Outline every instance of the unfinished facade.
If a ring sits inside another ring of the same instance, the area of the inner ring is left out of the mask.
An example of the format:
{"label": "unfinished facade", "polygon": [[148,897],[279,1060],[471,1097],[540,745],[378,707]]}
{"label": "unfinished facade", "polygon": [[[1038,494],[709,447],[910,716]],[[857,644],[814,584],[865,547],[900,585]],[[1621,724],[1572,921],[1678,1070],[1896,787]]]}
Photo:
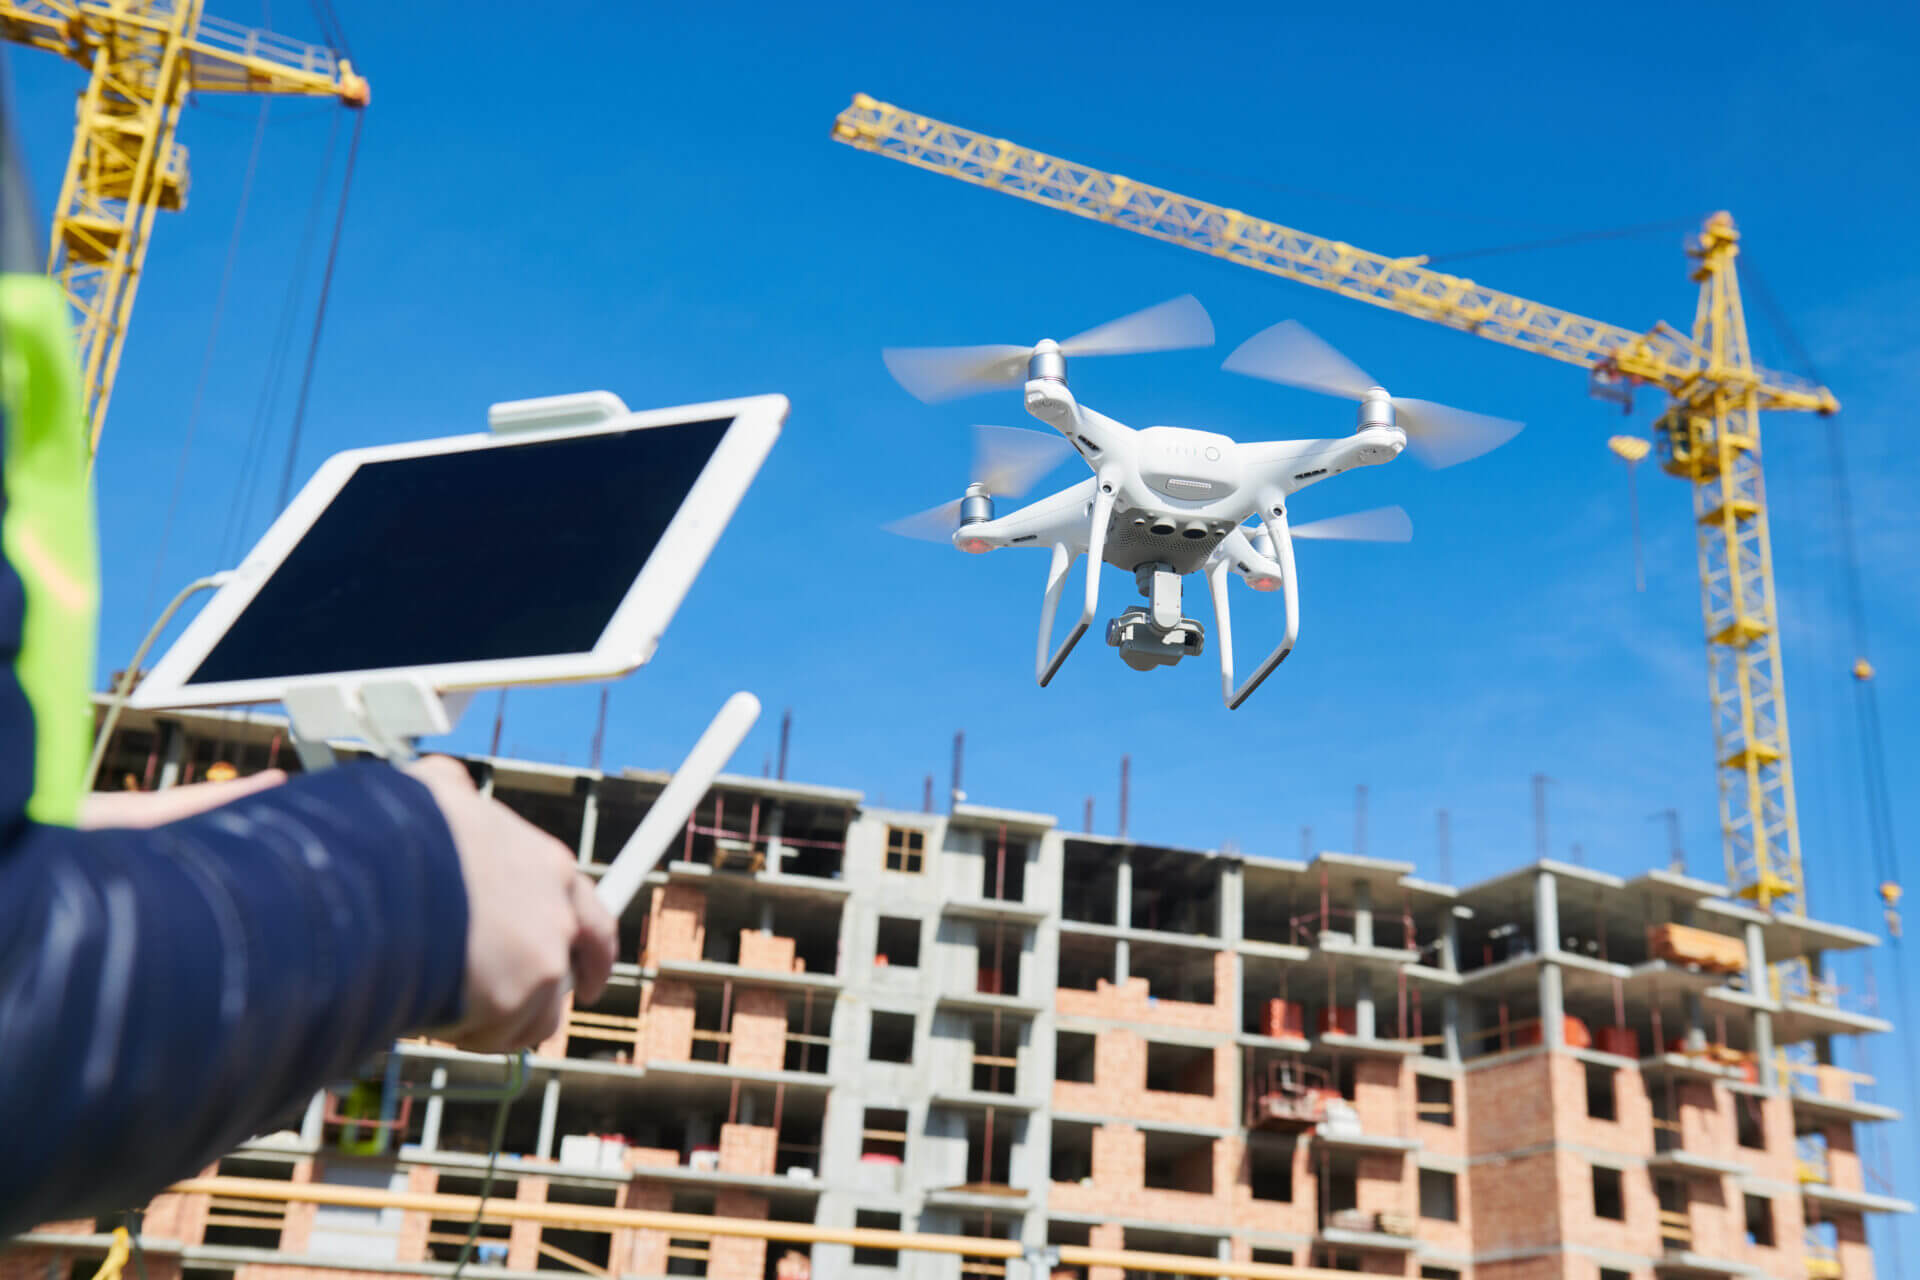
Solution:
{"label": "unfinished facade", "polygon": [[[1890,1029],[1822,987],[1799,999],[1771,988],[1769,964],[1873,943],[1860,931],[1753,911],[1716,884],[1659,871],[1628,879],[1545,861],[1461,890],[1416,879],[1409,864],[1329,852],[1300,862],[1149,846],[1060,830],[1051,817],[964,804],[945,814],[876,809],[853,790],[728,776],[717,785],[624,921],[615,981],[531,1058],[531,1079],[508,1113],[494,1196],[1291,1263],[1436,1280],[1643,1280],[1664,1277],[1873,1280],[1866,1216],[1911,1208],[1867,1184],[1854,1127],[1896,1118],[1832,1059],[1834,1038]],[[357,1088],[330,1093],[215,1166],[223,1174],[474,1195],[487,1160],[501,1060],[410,1041]],[[144,1235],[152,1280],[308,1280],[450,1271],[467,1225],[410,1211],[342,1209],[164,1194],[147,1209]],[[486,1226],[470,1271],[492,1277],[558,1270],[619,1277],[993,1277],[1022,1269],[982,1259],[619,1230],[583,1232],[526,1222]],[[476,757],[469,764],[484,788],[573,847],[590,875],[615,855],[665,781],[660,773],[611,773]],[[295,766],[270,719],[129,717],[104,777],[156,786],[189,779],[215,763]],[[49,1223],[0,1255],[1,1280],[90,1275],[112,1221]]]}

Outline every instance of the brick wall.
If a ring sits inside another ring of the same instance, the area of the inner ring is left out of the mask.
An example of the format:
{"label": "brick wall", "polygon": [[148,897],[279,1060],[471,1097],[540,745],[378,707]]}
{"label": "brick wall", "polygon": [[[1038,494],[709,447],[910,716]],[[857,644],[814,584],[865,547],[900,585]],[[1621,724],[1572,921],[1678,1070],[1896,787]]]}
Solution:
{"label": "brick wall", "polygon": [[[1573,1280],[1565,1275],[1563,1259],[1559,1255],[1477,1263],[1473,1269],[1473,1280]],[[1597,1273],[1589,1272],[1579,1276],[1577,1280],[1597,1280]]]}
{"label": "brick wall", "polygon": [[1837,1254],[1844,1280],[1874,1280],[1874,1261],[1872,1251],[1868,1244],[1864,1220],[1860,1215],[1845,1215],[1833,1219],[1836,1230]]}
{"label": "brick wall", "polygon": [[[319,1207],[311,1203],[288,1203],[285,1207],[284,1224],[279,1247],[282,1252],[296,1255],[308,1253],[312,1231]],[[294,1161],[290,1180],[295,1183],[312,1183],[318,1179],[318,1162],[310,1157]]]}
{"label": "brick wall", "polygon": [[1534,1053],[1466,1071],[1457,1097],[1464,1097],[1475,1122],[1468,1132],[1468,1153],[1475,1156],[1505,1153],[1549,1143],[1554,1134],[1553,1097],[1550,1078],[1550,1054]]}
{"label": "brick wall", "polygon": [[[516,1220],[511,1223],[506,1266],[514,1270],[528,1271],[537,1269],[540,1261],[539,1248],[542,1227],[540,1222],[532,1220]],[[547,1178],[534,1176],[523,1176],[519,1179],[516,1200],[525,1203],[542,1203],[546,1200]]]}
{"label": "brick wall", "polygon": [[783,1069],[786,1049],[787,1021],[786,997],[780,992],[761,988],[742,988],[735,991],[728,1065],[742,1069],[777,1071]]}
{"label": "brick wall", "polygon": [[1738,1249],[1730,1255],[1767,1274],[1786,1280],[1805,1280],[1805,1224],[1802,1197],[1795,1193],[1769,1195],[1774,1243],[1771,1247],[1749,1244],[1744,1239],[1744,1203],[1739,1187],[1735,1184],[1729,1190],[1735,1225],[1741,1237]]}
{"label": "brick wall", "polygon": [[1864,1189],[1861,1163],[1856,1150],[1852,1124],[1835,1123],[1821,1126],[1820,1132],[1824,1135],[1827,1155],[1828,1184],[1838,1189],[1858,1191]]}
{"label": "brick wall", "polygon": [[143,1235],[179,1241],[182,1246],[195,1245],[203,1242],[211,1197],[203,1194],[190,1195],[168,1192],[155,1197],[148,1207],[143,1222]]}
{"label": "brick wall", "polygon": [[[1560,1140],[1604,1151],[1644,1157],[1654,1152],[1653,1102],[1646,1077],[1639,1070],[1627,1068],[1612,1071],[1616,1120],[1609,1121],[1587,1115],[1587,1063],[1565,1054],[1551,1054],[1547,1058],[1557,1134]],[[1651,1087],[1664,1090],[1664,1082],[1655,1080]]]}
{"label": "brick wall", "polygon": [[1468,1149],[1467,1136],[1471,1113],[1467,1105],[1467,1091],[1464,1079],[1454,1078],[1447,1081],[1452,1090],[1453,1122],[1450,1126],[1436,1123],[1430,1118],[1421,1116],[1417,1109],[1419,1076],[1409,1065],[1409,1080],[1407,1085],[1416,1107],[1413,1134],[1420,1141],[1425,1152],[1444,1156],[1465,1157]]}
{"label": "brick wall", "polygon": [[[426,1261],[428,1254],[427,1236],[430,1232],[432,1215],[424,1211],[410,1210],[403,1213],[396,1254],[396,1261],[415,1263]],[[437,1191],[440,1171],[430,1166],[415,1166],[408,1170],[407,1188],[408,1193],[432,1193]]]}
{"label": "brick wall", "polygon": [[[46,1280],[51,1275],[63,1280],[69,1269],[68,1251],[35,1246],[10,1249],[0,1255],[0,1280]],[[1110,1280],[1121,1280],[1121,1272],[1113,1271]]]}
{"label": "brick wall", "polygon": [[[367,1272],[358,1270],[274,1264],[246,1264],[235,1268],[234,1280],[367,1280]],[[151,1280],[160,1280],[156,1274]]]}
{"label": "brick wall", "polygon": [[[1464,1179],[1475,1209],[1471,1222],[1475,1251],[1485,1253],[1551,1245],[1558,1240],[1563,1217],[1561,1185],[1553,1155],[1544,1151],[1532,1155],[1472,1165]],[[1586,1195],[1587,1182],[1581,1181],[1581,1192]]]}
{"label": "brick wall", "polygon": [[[762,1280],[766,1266],[767,1242],[763,1239],[717,1236],[712,1238],[707,1275],[712,1280]],[[721,1190],[716,1194],[715,1215],[719,1217],[765,1220],[770,1214],[767,1197],[734,1190]]]}
{"label": "brick wall", "polygon": [[684,1062],[691,1059],[695,1018],[695,995],[690,983],[673,979],[659,979],[643,985],[641,998],[638,1060],[642,1063],[652,1061]]}
{"label": "brick wall", "polygon": [[802,971],[804,966],[796,961],[794,939],[775,934],[764,934],[756,929],[741,929],[739,938],[738,965],[744,968],[787,973]]}
{"label": "brick wall", "polygon": [[704,954],[706,897],[704,890],[695,886],[675,883],[654,889],[650,907],[645,950],[640,958],[641,966],[646,967],[665,961],[699,961]]}
{"label": "brick wall", "polygon": [[775,1174],[778,1132],[772,1126],[725,1124],[721,1128],[719,1147],[719,1170],[724,1173],[770,1175]]}
{"label": "brick wall", "polygon": [[1660,1254],[1658,1210],[1653,1181],[1642,1168],[1622,1168],[1620,1181],[1624,1211],[1624,1221],[1601,1218],[1595,1213],[1593,1163],[1585,1154],[1561,1147],[1553,1153],[1558,1194],[1561,1239],[1569,1244],[1646,1256]]}
{"label": "brick wall", "polygon": [[1354,1061],[1354,1105],[1364,1132],[1370,1136],[1403,1137],[1411,1133],[1413,1116],[1413,1093],[1406,1064],[1402,1058],[1361,1057]]}
{"label": "brick wall", "polygon": [[[1122,1250],[1125,1246],[1123,1228],[1117,1224],[1104,1223],[1091,1227],[1089,1234],[1089,1247],[1096,1250]],[[1088,1280],[1124,1280],[1125,1272],[1118,1267],[1093,1267],[1088,1269]],[[13,1280],[9,1277],[3,1280]]]}
{"label": "brick wall", "polygon": [[1413,1166],[1411,1159],[1404,1153],[1361,1153],[1356,1158],[1356,1194],[1357,1208],[1366,1213],[1389,1213],[1410,1215],[1417,1211],[1417,1203],[1412,1200],[1409,1191]]}
{"label": "brick wall", "polygon": [[[610,1254],[610,1270],[616,1274],[635,1274],[643,1276],[657,1276],[666,1274],[668,1267],[667,1253],[669,1237],[665,1232],[649,1230],[635,1230],[631,1233],[630,1264],[617,1254]],[[624,1208],[659,1213],[671,1212],[673,1192],[665,1185],[636,1179],[623,1188],[619,1206]]]}
{"label": "brick wall", "polygon": [[1212,1095],[1146,1089],[1148,1039],[1128,1029],[1107,1029],[1095,1037],[1094,1080],[1090,1082],[1055,1081],[1053,1108],[1077,1114],[1123,1116],[1155,1123],[1230,1128],[1235,1124],[1234,1094],[1237,1081],[1238,1054],[1233,1044],[1216,1045],[1209,1058],[1196,1062],[1193,1075],[1211,1076]]}
{"label": "brick wall", "polygon": [[1233,1014],[1233,986],[1236,975],[1235,956],[1223,950],[1213,954],[1214,996],[1211,1005],[1151,998],[1146,978],[1134,977],[1117,986],[1105,979],[1099,979],[1093,992],[1064,988],[1056,990],[1055,1009],[1064,1016],[1090,1017],[1228,1033],[1236,1031]]}

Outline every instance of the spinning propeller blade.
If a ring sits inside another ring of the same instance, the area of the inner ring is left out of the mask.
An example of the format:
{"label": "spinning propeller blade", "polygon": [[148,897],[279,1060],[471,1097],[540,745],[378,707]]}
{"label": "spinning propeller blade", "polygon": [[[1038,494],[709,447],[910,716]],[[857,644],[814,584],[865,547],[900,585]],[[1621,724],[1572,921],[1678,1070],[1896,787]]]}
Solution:
{"label": "spinning propeller blade", "polygon": [[[1286,320],[1254,335],[1233,352],[1223,365],[1227,370],[1290,386],[1357,401],[1379,384],[1350,360],[1296,321]],[[1425,465],[1438,470],[1475,458],[1511,440],[1523,428],[1521,423],[1444,406],[1428,401],[1394,397],[1395,421],[1407,437],[1408,449]]]}
{"label": "spinning propeller blade", "polygon": [[1001,496],[1016,497],[1023,495],[1041,478],[1061,463],[1073,450],[1071,444],[1057,433],[992,425],[975,425],[975,461],[970,479],[985,486],[990,493]]}
{"label": "spinning propeller blade", "polygon": [[[1073,452],[1070,443],[1055,433],[991,425],[976,425],[974,458],[970,478],[996,496],[1019,497]],[[936,542],[948,541],[958,526],[961,500],[957,499],[883,526],[887,531],[907,537]]]}
{"label": "spinning propeller blade", "polygon": [[1423,400],[1396,398],[1394,402],[1396,420],[1408,437],[1408,447],[1424,465],[1436,469],[1448,467],[1485,454],[1514,438],[1524,428],[1522,423],[1454,408]]}
{"label": "spinning propeller blade", "polygon": [[956,499],[924,511],[884,525],[885,531],[906,537],[933,542],[949,542],[958,525],[961,500]]}
{"label": "spinning propeller blade", "polygon": [[1299,322],[1289,319],[1269,327],[1243,342],[1222,365],[1227,370],[1293,387],[1357,401],[1379,383]]}
{"label": "spinning propeller blade", "polygon": [[1031,349],[1006,344],[973,347],[886,349],[882,354],[887,368],[901,386],[925,404],[996,389],[1022,384]]}
{"label": "spinning propeller blade", "polygon": [[1132,354],[1204,347],[1213,345],[1215,334],[1209,315],[1194,296],[1184,295],[1093,328],[1060,343],[1061,352],[1068,357]]}
{"label": "spinning propeller blade", "polygon": [[1412,523],[1406,512],[1398,505],[1367,510],[1311,522],[1290,528],[1291,536],[1297,539],[1311,539],[1377,542],[1409,542],[1412,536]]}
{"label": "spinning propeller blade", "polygon": [[[888,369],[902,387],[926,404],[992,390],[1019,387],[1024,383],[1032,346],[989,345],[964,347],[890,348],[881,353]],[[1130,354],[1209,346],[1214,342],[1213,325],[1202,305],[1189,294],[1090,329],[1059,344],[1063,354],[1069,357]]]}

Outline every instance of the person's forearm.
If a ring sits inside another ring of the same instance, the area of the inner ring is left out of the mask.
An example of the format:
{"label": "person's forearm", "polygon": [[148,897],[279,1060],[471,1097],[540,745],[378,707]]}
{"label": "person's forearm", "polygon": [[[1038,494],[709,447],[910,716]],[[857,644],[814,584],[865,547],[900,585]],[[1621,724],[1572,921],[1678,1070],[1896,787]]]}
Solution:
{"label": "person's forearm", "polygon": [[156,791],[91,792],[82,798],[77,825],[83,829],[124,828],[149,828],[183,820],[286,781],[283,771],[267,770],[243,778],[170,787]]}
{"label": "person's forearm", "polygon": [[461,869],[446,828],[424,787],[383,766],[357,766],[302,778],[193,819],[149,830],[78,831],[26,825],[0,854],[0,1060],[0,1132],[7,1133],[11,1159],[0,1164],[0,1238],[39,1220],[141,1204],[168,1181],[190,1173],[326,1082],[340,1078],[404,1030],[450,1023],[459,1017],[468,919]]}

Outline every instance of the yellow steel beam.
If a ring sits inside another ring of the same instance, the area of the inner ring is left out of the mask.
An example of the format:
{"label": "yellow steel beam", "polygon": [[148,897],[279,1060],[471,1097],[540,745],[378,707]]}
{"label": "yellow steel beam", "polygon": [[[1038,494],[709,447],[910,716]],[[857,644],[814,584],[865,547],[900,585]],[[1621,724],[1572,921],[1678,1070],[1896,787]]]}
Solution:
{"label": "yellow steel beam", "polygon": [[75,137],[53,219],[49,271],[60,283],[76,313],[77,339],[91,448],[97,449],[156,213],[184,207],[188,181],[185,149],[175,141],[180,109],[188,92],[260,92],[337,97],[349,105],[365,106],[371,90],[349,63],[329,50],[203,16],[200,0],[0,0],[0,38],[62,54],[90,71],[80,102]]}
{"label": "yellow steel beam", "polygon": [[[1760,410],[1837,411],[1839,402],[1828,388],[1753,364],[1734,266],[1739,238],[1729,215],[1715,214],[1691,249],[1700,293],[1691,335],[1661,324],[1642,332],[1589,319],[1427,268],[1419,258],[1388,257],[914,114],[859,93],[834,121],[832,137],[849,146],[1385,308],[1664,390],[1671,401],[1655,430],[1665,470],[1692,481],[1724,849],[1728,878],[1738,891],[1770,910],[1804,914],[1804,896],[1760,447]],[[1775,977],[1790,989],[1805,990],[1809,975],[1797,965]]]}
{"label": "yellow steel beam", "polygon": [[[837,1244],[884,1250],[901,1250],[994,1259],[1021,1259],[1024,1246],[1017,1240],[862,1228],[838,1228],[798,1222],[728,1217],[492,1198],[484,1203],[483,1222],[531,1221],[551,1226],[590,1230],[635,1229],[663,1232],[678,1237],[730,1237],[807,1244]],[[470,1219],[483,1208],[477,1197],[221,1176],[184,1180],[168,1189],[173,1192],[290,1203],[304,1203],[423,1212],[442,1219]],[[1231,1278],[1235,1280],[1350,1280],[1350,1273],[1328,1269],[1077,1246],[1059,1246],[1060,1262],[1066,1266],[1107,1267],[1164,1274]]]}
{"label": "yellow steel beam", "polygon": [[[833,123],[832,138],[850,146],[1405,314],[1412,315],[1575,364],[1606,369],[1678,393],[1707,372],[1712,357],[1694,341],[1662,324],[1642,333],[1503,293],[1422,265],[1422,259],[1379,254],[935,120],[858,93]],[[1749,366],[1728,375],[1753,388],[1763,408],[1838,409],[1832,393],[1801,378]]]}

